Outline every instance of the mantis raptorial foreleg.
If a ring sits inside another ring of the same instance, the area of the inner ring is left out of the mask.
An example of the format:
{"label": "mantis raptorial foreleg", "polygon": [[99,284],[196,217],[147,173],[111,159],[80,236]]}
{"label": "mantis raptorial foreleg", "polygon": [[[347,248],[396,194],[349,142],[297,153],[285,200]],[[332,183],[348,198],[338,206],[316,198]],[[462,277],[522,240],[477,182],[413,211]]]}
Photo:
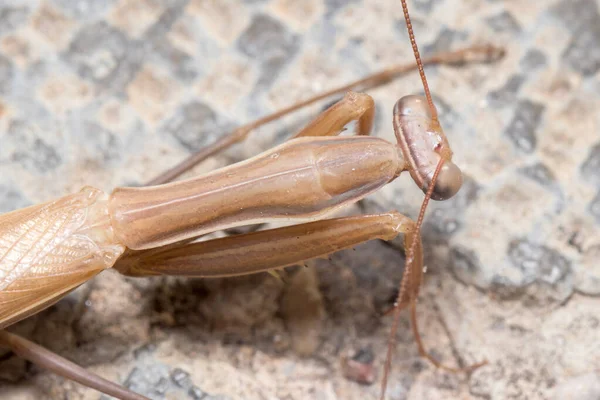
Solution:
{"label": "mantis raptorial foreleg", "polygon": [[[383,140],[371,137],[303,137],[291,140],[251,159],[197,178],[153,188],[118,188],[113,192],[109,206],[113,215],[112,222],[120,239],[128,248],[137,250],[164,245],[216,230],[273,219],[291,218],[316,219],[338,207],[355,201],[396,177],[405,166],[401,156],[394,146]],[[324,136],[337,134],[349,121],[358,120],[359,133],[364,133],[372,125],[373,101],[369,95],[350,93],[301,133],[307,136],[317,132]],[[196,226],[203,226],[199,232]]]}
{"label": "mantis raptorial foreleg", "polygon": [[[406,73],[418,69],[418,65],[414,63],[409,63],[390,67],[368,76],[319,94],[279,110],[259,119],[239,127],[224,135],[216,141],[193,154],[175,166],[149,181],[146,185],[157,185],[170,182],[203,161],[246,139],[251,132],[257,128],[267,124],[293,112],[335,95],[339,95],[351,90],[355,90],[373,88],[386,83]],[[489,45],[471,46],[459,50],[439,53],[421,60],[423,65],[449,64],[460,65],[467,63],[487,63],[496,61],[504,56],[504,49]]]}

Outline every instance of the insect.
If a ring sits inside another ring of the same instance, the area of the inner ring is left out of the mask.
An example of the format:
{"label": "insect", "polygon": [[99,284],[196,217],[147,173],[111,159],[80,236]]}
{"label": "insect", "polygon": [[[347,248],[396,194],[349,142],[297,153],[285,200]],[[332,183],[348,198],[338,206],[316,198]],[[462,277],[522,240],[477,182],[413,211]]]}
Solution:
{"label": "insect", "polygon": [[[3,285],[0,300],[0,328],[4,328],[52,304],[73,289],[103,270],[112,266],[125,275],[231,276],[258,272],[294,264],[375,238],[388,239],[400,233],[405,233],[408,255],[406,273],[399,293],[397,310],[410,305],[413,324],[416,333],[415,303],[422,275],[422,260],[419,229],[422,213],[417,223],[395,212],[377,215],[320,220],[326,215],[373,192],[406,170],[430,198],[441,200],[451,197],[460,187],[460,171],[451,161],[451,151],[439,124],[434,106],[425,83],[426,97],[411,96],[403,98],[396,104],[395,123],[398,145],[368,135],[372,125],[374,106],[370,96],[352,92],[297,134],[294,139],[254,158],[191,180],[156,187],[116,189],[110,196],[90,187],[58,200],[6,214],[2,218],[4,248],[2,253]],[[0,335],[3,345],[31,361],[79,382],[123,399],[144,398],[98,377],[13,334],[3,330]],[[188,241],[209,232],[273,219],[312,221],[295,226],[194,243]],[[196,158],[201,159],[240,139],[258,124],[253,124],[224,139]],[[335,137],[349,121],[357,121],[357,137]],[[178,173],[170,173],[157,180],[169,180]],[[429,358],[419,340],[419,350]],[[406,5],[403,1],[407,23],[410,28]],[[391,345],[386,368],[391,364]]]}

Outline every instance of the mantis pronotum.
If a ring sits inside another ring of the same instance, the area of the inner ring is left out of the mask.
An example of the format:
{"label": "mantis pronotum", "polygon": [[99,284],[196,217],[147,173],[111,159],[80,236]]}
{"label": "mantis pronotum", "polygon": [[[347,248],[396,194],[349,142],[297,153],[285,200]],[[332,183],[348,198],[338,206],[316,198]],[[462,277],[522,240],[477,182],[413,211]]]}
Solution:
{"label": "mantis pronotum", "polygon": [[[415,305],[423,269],[419,229],[423,215],[416,223],[395,211],[376,215],[321,220],[325,215],[366,196],[394,179],[403,171],[409,171],[416,184],[431,198],[444,201],[460,189],[460,171],[451,161],[451,151],[440,126],[425,80],[404,0],[404,11],[427,97],[406,96],[396,104],[394,122],[398,145],[368,136],[373,122],[374,104],[369,95],[350,92],[286,143],[249,160],[188,181],[140,189],[117,188],[110,196],[90,188],[55,201],[16,211],[2,216],[2,268],[4,273],[0,295],[0,327],[4,328],[45,308],[104,269],[113,267],[129,276],[170,275],[213,277],[254,273],[295,264],[376,238],[389,239],[403,232],[408,253],[406,274],[399,292],[397,310],[410,305],[413,324],[416,320]],[[2,344],[22,356],[69,378],[120,398],[139,399],[144,397],[99,378],[15,335],[1,331]],[[196,243],[188,241],[205,233],[274,219],[295,220],[304,224]],[[433,62],[451,62],[475,54],[497,57],[496,48],[479,48],[433,58]],[[267,118],[237,131],[205,152],[202,158],[242,138],[255,127],[271,119]],[[336,137],[350,121],[357,121],[357,137]],[[389,79],[390,71],[371,79],[376,83]],[[425,351],[419,340],[419,351],[439,366]],[[173,179],[174,173],[157,180]],[[391,343],[386,366],[391,362]],[[385,379],[381,396],[385,396]]]}

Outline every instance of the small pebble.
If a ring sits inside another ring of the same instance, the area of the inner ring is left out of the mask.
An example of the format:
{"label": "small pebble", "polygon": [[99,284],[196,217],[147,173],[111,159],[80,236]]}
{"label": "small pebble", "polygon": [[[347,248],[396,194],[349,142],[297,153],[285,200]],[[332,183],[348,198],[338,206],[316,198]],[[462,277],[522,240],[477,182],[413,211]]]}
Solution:
{"label": "small pebble", "polygon": [[375,380],[375,375],[373,363],[374,356],[371,348],[364,348],[357,351],[352,358],[344,358],[342,361],[342,368],[344,376],[348,379],[362,384],[371,385]]}

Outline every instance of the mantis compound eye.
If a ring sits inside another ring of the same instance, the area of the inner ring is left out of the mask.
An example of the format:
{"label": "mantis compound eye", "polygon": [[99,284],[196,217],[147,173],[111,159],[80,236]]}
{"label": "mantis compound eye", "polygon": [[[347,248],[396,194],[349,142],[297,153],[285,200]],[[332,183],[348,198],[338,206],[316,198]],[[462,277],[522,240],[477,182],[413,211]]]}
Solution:
{"label": "mantis compound eye", "polygon": [[[450,161],[445,161],[437,178],[431,198],[435,200],[446,200],[454,196],[461,188],[463,180],[461,171],[457,165]],[[424,188],[425,192],[428,188]]]}

